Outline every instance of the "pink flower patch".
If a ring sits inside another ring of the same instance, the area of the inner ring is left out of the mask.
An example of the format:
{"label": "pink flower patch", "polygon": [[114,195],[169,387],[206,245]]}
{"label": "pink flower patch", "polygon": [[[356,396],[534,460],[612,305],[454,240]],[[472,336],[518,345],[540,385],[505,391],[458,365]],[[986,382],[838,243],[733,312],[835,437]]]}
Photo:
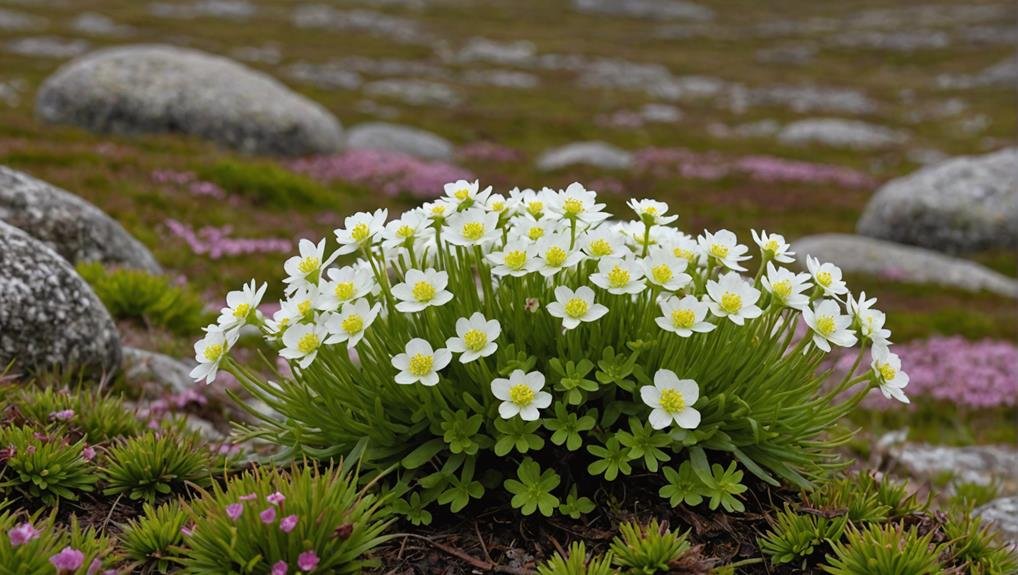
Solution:
{"label": "pink flower patch", "polygon": [[298,558],[298,566],[302,571],[309,572],[315,569],[319,563],[320,560],[316,553],[311,549],[300,554]]}
{"label": "pink flower patch", "polygon": [[264,524],[269,524],[274,522],[276,517],[276,510],[274,507],[270,507],[260,512],[259,516],[261,520]]}
{"label": "pink flower patch", "polygon": [[8,531],[8,536],[10,540],[12,547],[17,547],[39,537],[40,532],[27,522],[23,522]]}
{"label": "pink flower patch", "polygon": [[78,550],[68,546],[55,555],[51,556],[49,560],[59,572],[73,572],[80,568],[84,562],[84,553]]}
{"label": "pink flower patch", "polygon": [[288,564],[284,561],[281,560],[273,564],[271,571],[271,575],[286,575],[288,568]]}
{"label": "pink flower patch", "polygon": [[284,502],[286,498],[282,493],[277,491],[267,496],[267,501],[273,505],[278,505]]}
{"label": "pink flower patch", "polygon": [[226,513],[230,519],[235,521],[239,518],[243,511],[243,505],[240,503],[229,504],[225,509]]}
{"label": "pink flower patch", "polygon": [[280,522],[280,529],[285,533],[290,533],[295,528],[297,524],[299,519],[297,515],[290,515],[283,518]]}

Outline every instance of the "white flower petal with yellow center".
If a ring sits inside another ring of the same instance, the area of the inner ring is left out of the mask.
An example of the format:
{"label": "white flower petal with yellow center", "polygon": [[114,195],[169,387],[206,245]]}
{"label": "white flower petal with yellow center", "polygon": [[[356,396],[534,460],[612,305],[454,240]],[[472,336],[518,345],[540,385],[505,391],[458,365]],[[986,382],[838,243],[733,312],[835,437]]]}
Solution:
{"label": "white flower petal with yellow center", "polygon": [[204,328],[206,335],[194,344],[195,358],[198,364],[189,374],[196,382],[204,379],[206,384],[211,384],[216,378],[220,364],[236,342],[239,332],[235,330],[228,332],[216,325],[211,325]]}
{"label": "white flower petal with yellow center", "polygon": [[838,302],[829,298],[816,303],[812,309],[808,307],[802,311],[803,320],[813,332],[812,341],[818,348],[826,352],[831,352],[831,343],[843,347],[851,347],[857,342],[857,338],[851,328],[852,320],[851,316],[844,315]]}
{"label": "white flower petal with yellow center", "polygon": [[718,281],[708,280],[706,288],[710,300],[708,304],[712,313],[719,317],[726,317],[737,325],[743,325],[746,320],[761,316],[762,310],[756,305],[761,293],[736,272],[729,272],[719,277]]}
{"label": "white flower petal with yellow center", "polygon": [[553,200],[554,202],[555,191],[548,188],[544,188],[538,192],[531,189],[520,190],[519,188],[514,188],[510,193],[510,200],[514,202],[518,207],[518,211],[529,215],[535,219],[541,219],[549,213],[548,207]]}
{"label": "white flower petal with yellow center", "polygon": [[501,194],[491,194],[483,204],[484,209],[490,212],[501,215],[510,216],[515,213],[517,207],[514,201],[507,199]]}
{"label": "white flower petal with yellow center", "polygon": [[321,346],[326,343],[329,333],[324,321],[320,320],[312,324],[302,323],[293,324],[283,332],[282,343],[284,347],[280,350],[279,355],[289,360],[296,361],[300,368],[306,369],[315,359]]}
{"label": "white flower petal with yellow center", "polygon": [[518,239],[509,242],[500,250],[487,255],[488,261],[494,264],[491,271],[496,276],[505,276],[522,277],[533,271],[536,265],[536,250],[534,245]]}
{"label": "white flower petal with yellow center", "polygon": [[849,313],[853,316],[861,336],[869,340],[875,347],[879,346],[886,347],[890,345],[891,331],[885,328],[886,317],[885,313],[872,307],[877,302],[876,298],[867,299],[865,292],[861,292],[857,298],[848,297],[847,301]]}
{"label": "white flower petal with yellow center", "polygon": [[264,282],[259,288],[253,278],[249,283],[244,285],[242,289],[229,292],[226,298],[226,307],[221,309],[217,324],[224,330],[238,330],[246,324],[250,318],[258,316],[258,309],[268,285]]}
{"label": "white flower petal with yellow center", "polygon": [[910,402],[904,391],[909,382],[909,376],[901,370],[901,363],[899,358],[896,354],[892,353],[885,347],[874,347],[872,354],[872,361],[871,366],[881,392],[888,399],[894,399],[906,404]]}
{"label": "white flower petal with yellow center", "polygon": [[573,267],[583,259],[582,253],[575,249],[570,249],[570,238],[568,234],[556,232],[537,242],[535,246],[536,263],[534,270],[546,277],[551,277],[563,269]]}
{"label": "white flower petal with yellow center", "polygon": [[678,257],[670,250],[660,246],[651,250],[649,256],[640,262],[647,281],[667,291],[676,291],[685,287],[692,281],[692,277],[685,272],[688,264],[687,260]]}
{"label": "white flower petal with yellow center", "polygon": [[424,203],[421,208],[423,215],[432,223],[441,223],[456,211],[457,206],[446,199],[440,199],[435,201]]}
{"label": "white flower petal with yellow center", "polygon": [[698,239],[702,252],[712,261],[719,265],[735,271],[747,271],[739,262],[747,260],[751,256],[745,255],[748,250],[747,246],[739,244],[736,235],[729,230],[723,229],[713,233],[706,230]]}
{"label": "white flower petal with yellow center", "polygon": [[817,259],[807,255],[806,261],[808,271],[813,278],[814,283],[822,289],[823,295],[830,297],[849,293],[845,283],[842,279],[842,271],[836,266],[830,263],[822,263]]}
{"label": "white flower petal with yellow center", "polygon": [[794,273],[784,268],[779,268],[768,262],[766,275],[761,279],[761,283],[765,290],[773,296],[774,300],[782,306],[793,309],[802,310],[809,304],[810,297],[803,293],[812,287],[809,273]]}
{"label": "white flower petal with yellow center", "polygon": [[496,378],[491,383],[491,390],[494,396],[502,402],[499,406],[499,414],[504,419],[510,419],[518,415],[523,421],[536,421],[540,416],[539,410],[549,407],[552,401],[552,394],[541,390],[545,384],[545,376],[537,371],[526,373],[522,370],[518,369],[511,372],[509,378]]}
{"label": "white flower petal with yellow center", "polygon": [[479,183],[476,179],[474,182],[468,182],[464,180],[459,180],[453,183],[448,183],[444,185],[444,189],[446,196],[445,201],[451,204],[456,209],[464,209],[472,207],[476,204],[484,205],[493,188],[489,187],[482,191],[479,190]]}
{"label": "white flower petal with yellow center", "polygon": [[660,226],[655,226],[649,229],[649,235],[647,227],[643,222],[638,221],[617,222],[610,229],[615,233],[623,240],[625,245],[630,249],[632,253],[639,255],[643,254],[645,241],[649,242],[646,248],[651,249],[658,245],[662,239],[666,238],[662,231],[668,228]]}
{"label": "white flower petal with yellow center", "polygon": [[666,216],[669,208],[666,203],[650,199],[630,199],[627,204],[636,214],[640,221],[645,224],[654,225],[666,225],[671,223],[678,219],[677,215]]}
{"label": "white flower petal with yellow center", "polygon": [[556,301],[547,304],[547,310],[550,315],[562,319],[563,327],[568,330],[576,328],[583,322],[593,322],[608,313],[608,308],[603,305],[594,302],[594,291],[586,286],[581,286],[575,291],[565,286],[557,286],[554,291]]}
{"label": "white flower petal with yellow center", "polygon": [[778,234],[769,234],[764,230],[758,233],[756,230],[751,230],[752,237],[762,253],[770,259],[782,263],[794,263],[794,252],[789,251],[790,246],[782,235]]}
{"label": "white flower petal with yellow center", "polygon": [[397,384],[407,385],[419,382],[426,386],[433,386],[438,384],[439,380],[438,372],[445,368],[451,362],[452,352],[447,349],[441,348],[435,351],[428,341],[420,338],[414,338],[406,344],[404,353],[397,354],[391,360],[391,364],[399,371],[394,378]]}
{"label": "white flower petal with yellow center", "polygon": [[366,300],[362,299],[351,303],[344,304],[340,312],[329,316],[325,323],[329,336],[324,343],[331,344],[346,342],[348,349],[354,348],[363,338],[367,329],[375,320],[381,309],[381,304],[377,303],[373,306]]}
{"label": "white flower petal with yellow center", "polygon": [[643,269],[637,262],[630,258],[624,258],[611,257],[598,260],[598,272],[590,275],[590,281],[599,287],[615,295],[630,294],[636,294],[642,292],[646,286],[643,280]]}
{"label": "white flower petal with yellow center", "polygon": [[328,280],[320,282],[315,300],[315,309],[323,311],[335,311],[345,304],[363,298],[370,294],[375,293],[378,287],[370,267],[365,261],[359,261],[353,265],[327,269],[326,274]]}
{"label": "white flower petal with yellow center", "polygon": [[696,382],[690,379],[680,379],[672,370],[662,369],[655,372],[653,385],[640,387],[641,400],[652,409],[648,419],[653,429],[660,430],[674,424],[684,429],[694,429],[699,426],[701,419],[701,413],[693,407],[699,398],[699,388]]}
{"label": "white flower petal with yellow center", "polygon": [[409,247],[416,247],[428,238],[434,231],[429,227],[431,223],[420,208],[406,211],[398,218],[387,223],[382,232],[382,247],[387,251]]}
{"label": "white flower petal with yellow center", "polygon": [[498,346],[495,341],[501,333],[501,323],[497,320],[487,320],[482,313],[476,312],[468,318],[460,318],[456,321],[455,328],[457,336],[447,339],[446,346],[450,351],[461,354],[460,359],[461,363],[466,364],[482,357],[488,357],[496,351]]}
{"label": "white flower petal with yellow center", "polygon": [[326,240],[322,240],[317,244],[303,238],[299,243],[299,254],[286,260],[284,264],[284,270],[288,276],[282,281],[287,285],[285,292],[289,294],[301,287],[316,286],[320,278],[321,271],[330,265],[340,253],[334,253],[326,260],[324,255]]}
{"label": "white flower petal with yellow center", "polygon": [[621,235],[606,226],[601,226],[587,231],[577,241],[583,253],[591,259],[600,259],[606,257],[624,257],[632,253],[626,246]]}
{"label": "white flower petal with yellow center", "polygon": [[658,326],[665,330],[676,334],[682,337],[690,337],[694,332],[705,333],[714,330],[716,326],[704,320],[709,309],[708,304],[691,295],[687,295],[681,298],[670,296],[661,299],[659,303],[662,315],[655,320]]}
{"label": "white flower petal with yellow center", "polygon": [[580,183],[574,182],[564,190],[552,196],[548,210],[557,217],[564,220],[573,220],[591,225],[599,223],[611,216],[603,211],[605,204],[597,202],[596,192],[586,190]]}
{"label": "white flower petal with yellow center", "polygon": [[560,221],[550,218],[536,219],[529,215],[524,213],[513,217],[510,221],[508,236],[511,240],[520,240],[529,243],[536,243],[552,235],[561,229]]}
{"label": "white flower petal with yellow center", "polygon": [[340,247],[336,252],[340,255],[348,254],[363,248],[370,247],[376,237],[383,232],[388,213],[386,209],[380,209],[373,212],[360,212],[345,218],[343,228],[333,230]]}
{"label": "white flower petal with yellow center", "polygon": [[396,310],[407,313],[417,312],[431,306],[440,306],[450,301],[454,295],[445,289],[448,284],[448,273],[444,271],[437,271],[431,267],[423,271],[414,269],[407,270],[404,278],[404,282],[394,285],[391,290],[392,295],[400,301],[396,305]]}
{"label": "white flower petal with yellow center", "polygon": [[662,250],[666,250],[676,257],[687,261],[689,266],[701,266],[706,264],[706,257],[697,239],[692,236],[681,232],[672,228],[660,228],[661,237],[659,244]]}
{"label": "white flower petal with yellow center", "polygon": [[448,217],[442,232],[442,239],[453,245],[462,246],[479,246],[484,247],[501,236],[498,227],[498,215],[479,208],[471,208],[453,214]]}

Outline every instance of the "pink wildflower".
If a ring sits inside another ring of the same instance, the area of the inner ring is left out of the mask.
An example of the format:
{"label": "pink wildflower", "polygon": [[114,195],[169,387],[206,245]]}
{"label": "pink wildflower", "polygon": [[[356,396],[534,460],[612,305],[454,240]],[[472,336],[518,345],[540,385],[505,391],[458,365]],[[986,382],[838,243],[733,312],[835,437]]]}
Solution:
{"label": "pink wildflower", "polygon": [[248,494],[240,496],[238,499],[241,501],[251,501],[257,499],[258,495],[257,494],[252,492]]}
{"label": "pink wildflower", "polygon": [[9,530],[8,534],[12,547],[16,547],[38,538],[41,533],[28,522],[24,522]]}
{"label": "pink wildflower", "polygon": [[266,498],[268,502],[274,505],[278,505],[285,501],[286,497],[280,492],[276,491],[268,496]]}
{"label": "pink wildflower", "polygon": [[53,412],[48,415],[51,420],[68,421],[72,419],[75,415],[74,410],[70,409],[66,409],[59,411]]}
{"label": "pink wildflower", "polygon": [[231,519],[235,521],[239,518],[243,511],[243,505],[240,503],[235,503],[227,506],[225,510],[227,514]]}
{"label": "pink wildflower", "polygon": [[91,462],[95,458],[96,454],[94,447],[90,446],[85,446],[82,451],[82,458],[87,462]]}
{"label": "pink wildflower", "polygon": [[310,572],[316,568],[320,560],[316,553],[311,549],[300,554],[298,558],[298,565],[300,569],[306,572]]}
{"label": "pink wildflower", "polygon": [[296,526],[298,522],[298,516],[293,514],[283,518],[280,522],[280,529],[285,533],[290,533]]}
{"label": "pink wildflower", "polygon": [[58,573],[63,572],[73,572],[80,568],[84,562],[84,553],[78,550],[68,546],[55,555],[51,556],[49,560],[56,568]]}
{"label": "pink wildflower", "polygon": [[280,560],[272,566],[271,575],[286,575],[288,568],[288,564],[284,561]]}
{"label": "pink wildflower", "polygon": [[265,524],[269,524],[274,522],[276,517],[276,509],[273,507],[269,507],[262,511],[259,515],[261,521]]}

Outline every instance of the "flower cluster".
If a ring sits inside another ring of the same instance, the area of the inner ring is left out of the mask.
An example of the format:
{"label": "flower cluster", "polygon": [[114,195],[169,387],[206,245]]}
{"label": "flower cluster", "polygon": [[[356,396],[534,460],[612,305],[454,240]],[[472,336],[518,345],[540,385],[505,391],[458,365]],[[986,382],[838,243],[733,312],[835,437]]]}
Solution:
{"label": "flower cluster", "polygon": [[280,238],[239,238],[231,237],[233,232],[232,226],[215,227],[211,226],[206,226],[196,231],[189,225],[169,217],[163,222],[172,235],[183,240],[196,255],[206,255],[212,259],[248,254],[269,253],[284,253],[292,249],[292,244],[289,240]]}
{"label": "flower cluster", "polygon": [[[865,294],[851,295],[836,266],[807,258],[808,274],[783,267],[796,261],[782,235],[753,231],[754,251],[727,230],[688,235],[673,226],[677,218],[665,203],[649,199],[628,201],[635,219],[615,223],[595,194],[576,182],[564,190],[511,190],[507,197],[464,180],[445,185],[446,196],[389,220],[387,210],[350,215],[335,233],[336,249],[303,239],[296,254],[285,262],[284,299],[270,319],[257,313],[266,287],[252,282],[229,296],[218,321],[194,347],[199,365],[191,375],[210,383],[223,365],[257,395],[272,397],[287,420],[270,424],[280,442],[346,453],[367,437],[376,450],[366,455],[413,468],[432,460],[443,479],[421,482],[439,500],[454,503],[478,497],[484,487],[473,479],[474,459],[485,452],[542,450],[545,428],[554,444],[577,450],[587,435],[592,473],[630,473],[635,459],[651,470],[685,449],[710,476],[704,449],[731,455],[762,479],[803,483],[829,456],[818,436],[873,388],[902,401],[908,379],[890,348],[884,315]],[[292,366],[292,375],[270,383],[227,357],[243,326],[257,326]],[[854,366],[831,394],[821,391],[820,360],[834,348],[859,346]],[[810,327],[809,337],[794,338],[800,320]],[[747,275],[746,263],[756,259],[756,275]],[[851,400],[836,402],[835,397],[853,389]],[[868,369],[856,372],[869,352]]]}
{"label": "flower cluster", "polygon": [[444,183],[454,179],[470,177],[470,173],[463,169],[447,163],[426,161],[401,153],[382,150],[352,150],[338,155],[318,156],[294,161],[289,167],[295,171],[322,182],[340,181],[358,185],[370,186],[380,189],[387,195],[394,196],[405,193],[418,198],[433,198],[441,192]]}

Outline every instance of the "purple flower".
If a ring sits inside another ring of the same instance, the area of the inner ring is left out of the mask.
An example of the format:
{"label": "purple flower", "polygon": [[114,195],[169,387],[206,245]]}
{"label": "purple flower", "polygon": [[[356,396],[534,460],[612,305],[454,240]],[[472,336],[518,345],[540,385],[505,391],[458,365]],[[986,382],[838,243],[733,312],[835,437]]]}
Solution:
{"label": "purple flower", "polygon": [[72,419],[75,415],[74,410],[70,409],[67,409],[59,411],[53,412],[48,415],[51,420],[64,421],[68,421]]}
{"label": "purple flower", "polygon": [[261,520],[264,524],[269,524],[275,521],[276,515],[276,510],[274,507],[270,507],[260,512],[259,516]]}
{"label": "purple flower", "polygon": [[311,549],[300,554],[298,558],[298,566],[302,571],[309,572],[315,569],[319,563],[320,560],[316,553]]}
{"label": "purple flower", "polygon": [[36,529],[28,522],[24,522],[9,530],[8,534],[12,547],[16,547],[39,537],[40,532]]}
{"label": "purple flower", "polygon": [[352,184],[378,188],[390,197],[405,193],[417,198],[427,199],[441,196],[446,183],[459,180],[473,180],[473,174],[459,167],[439,162],[429,162],[400,153],[381,150],[352,150],[341,154],[306,158],[292,162],[289,167],[314,179],[324,182],[343,181]]}
{"label": "purple flower", "polygon": [[298,516],[293,514],[285,517],[280,521],[280,529],[285,533],[290,533],[296,526],[298,522]]}
{"label": "purple flower", "polygon": [[281,560],[273,564],[271,571],[271,575],[286,575],[288,568],[288,564],[284,561]]}
{"label": "purple flower", "polygon": [[186,243],[193,253],[200,255],[206,255],[211,259],[219,259],[226,256],[233,256],[256,253],[290,253],[293,244],[289,240],[277,238],[258,239],[242,238],[231,238],[232,226],[215,227],[209,226],[204,227],[196,232],[191,226],[174,219],[165,219],[164,224],[172,235],[181,239]]}
{"label": "purple flower", "polygon": [[251,501],[257,499],[258,495],[257,494],[252,492],[248,494],[240,496],[238,499],[241,501]]}
{"label": "purple flower", "polygon": [[191,537],[194,533],[195,527],[194,523],[189,525],[185,525],[180,528],[180,533],[186,537]]}
{"label": "purple flower", "polygon": [[278,505],[285,501],[286,497],[280,492],[277,491],[267,496],[267,501],[273,505]]}
{"label": "purple flower", "polygon": [[227,514],[231,519],[235,521],[239,518],[243,511],[243,505],[240,503],[229,504],[225,509]]}
{"label": "purple flower", "polygon": [[82,458],[87,462],[91,462],[95,458],[96,454],[94,447],[90,446],[85,446],[82,451]]}
{"label": "purple flower", "polygon": [[95,558],[90,564],[87,570],[86,575],[94,575],[99,572],[102,566],[102,562],[99,558]]}
{"label": "purple flower", "polygon": [[78,550],[68,546],[55,555],[51,556],[49,560],[55,567],[58,573],[66,571],[72,572],[80,568],[84,562],[84,553]]}

